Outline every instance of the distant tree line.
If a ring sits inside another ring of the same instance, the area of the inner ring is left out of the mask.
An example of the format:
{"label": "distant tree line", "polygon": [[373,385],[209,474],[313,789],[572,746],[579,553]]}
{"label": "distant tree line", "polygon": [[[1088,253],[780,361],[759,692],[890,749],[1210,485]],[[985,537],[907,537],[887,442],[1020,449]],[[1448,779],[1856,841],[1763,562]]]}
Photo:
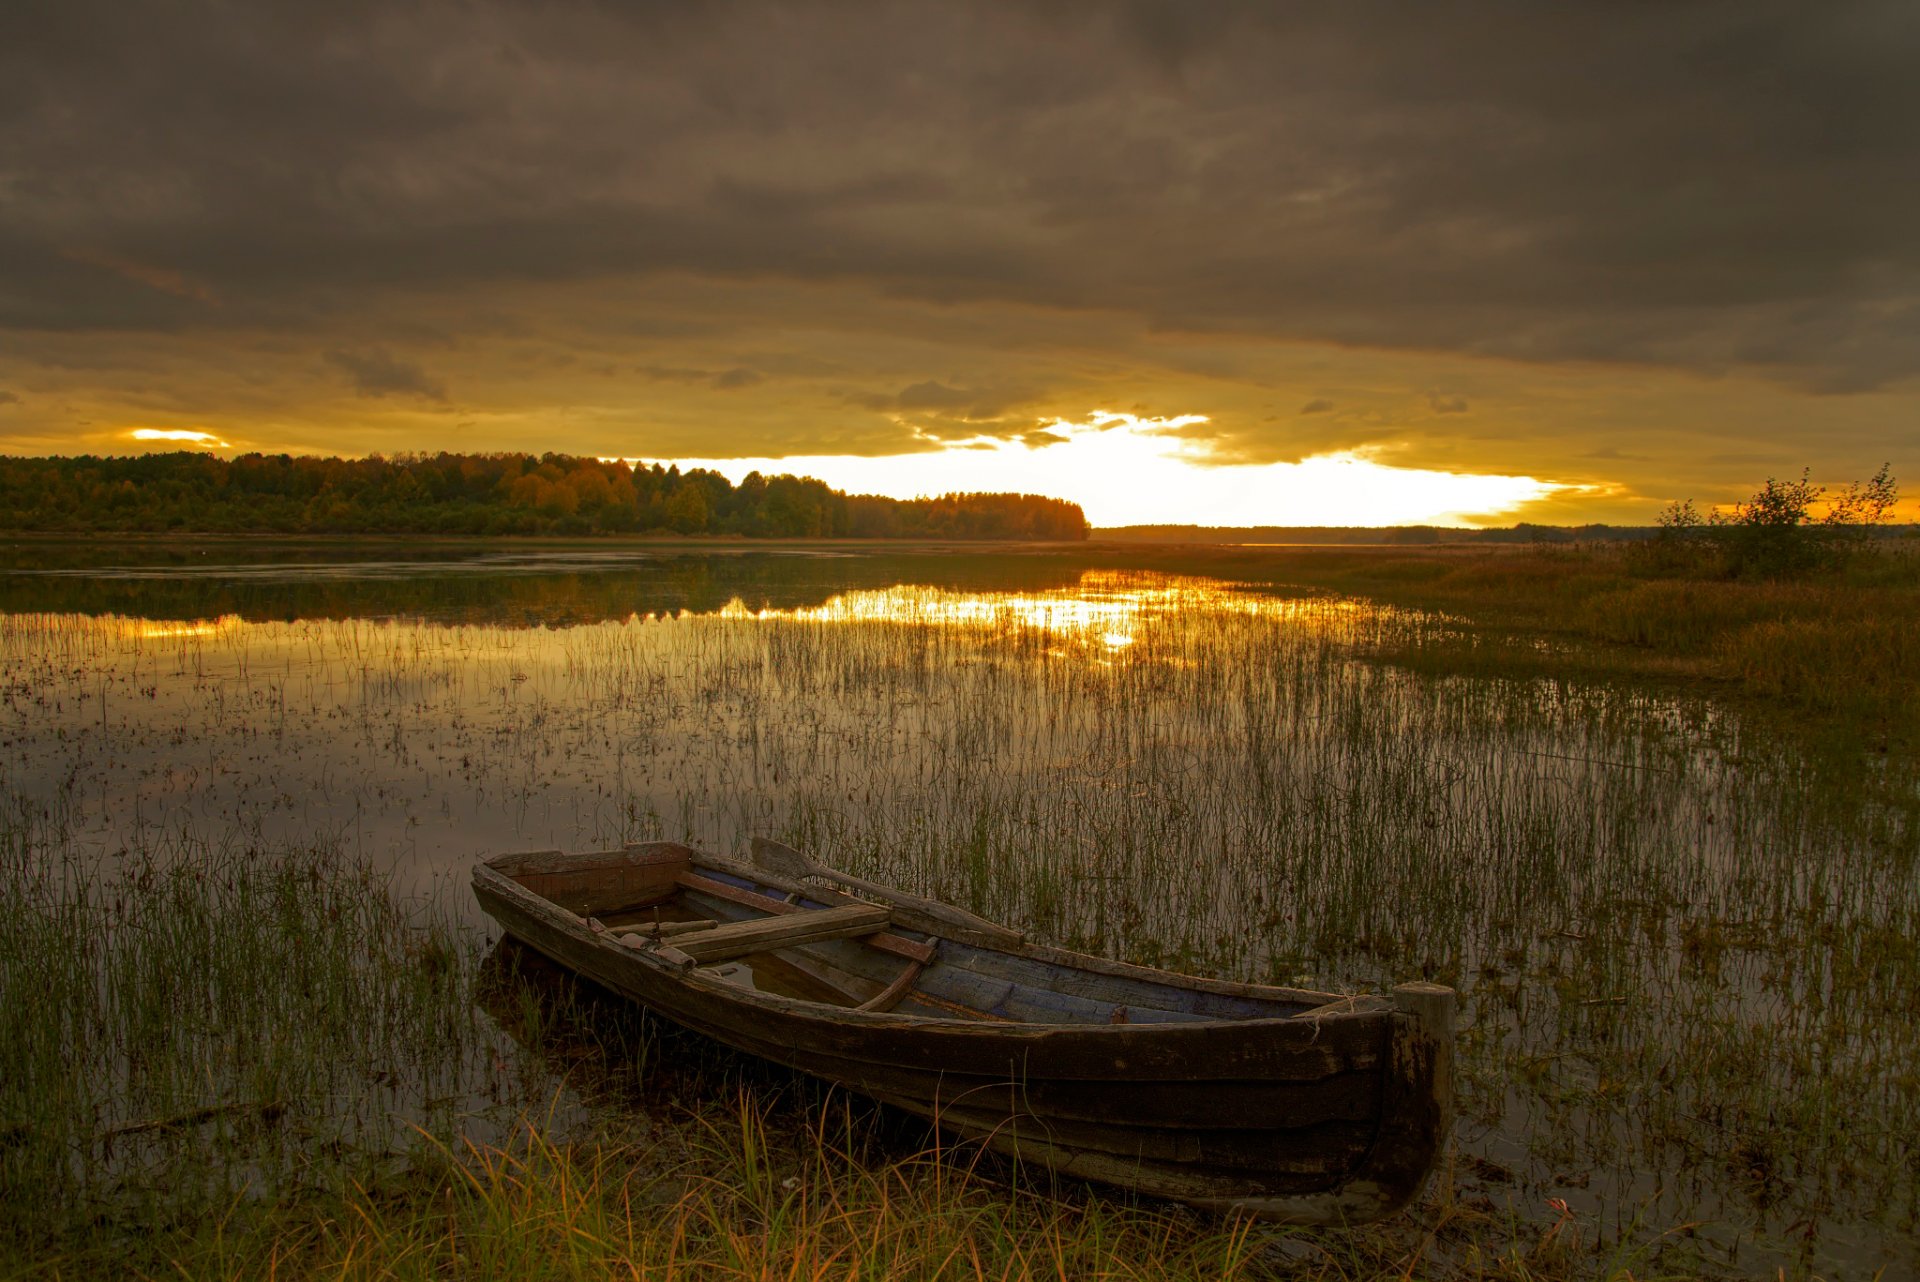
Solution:
{"label": "distant tree line", "polygon": [[1190,525],[1141,525],[1098,530],[1102,541],[1169,544],[1212,543],[1334,546],[1612,543],[1630,545],[1632,563],[1642,571],[1729,577],[1777,578],[1837,568],[1883,539],[1920,537],[1920,525],[1890,523],[1899,492],[1887,465],[1868,479],[1836,491],[1814,484],[1805,471],[1798,480],[1769,479],[1746,501],[1701,513],[1690,499],[1670,504],[1650,527],[1597,524],[1558,526],[1522,522],[1509,527],[1463,528],[1426,526],[1364,527],[1209,527]]}
{"label": "distant tree line", "polygon": [[1464,528],[1423,525],[1377,527],[1301,526],[1212,527],[1189,525],[1142,525],[1100,529],[1099,536],[1105,541],[1165,543],[1256,543],[1344,546],[1520,543],[1628,542],[1655,537],[1657,528],[1598,524],[1556,526],[1522,522],[1510,527]]}
{"label": "distant tree line", "polygon": [[810,477],[747,475],[738,486],[710,470],[626,464],[557,454],[421,454],[355,459],[249,454],[228,461],[201,453],[171,453],[124,457],[0,458],[0,528],[19,531],[339,534],[584,535],[646,532],[755,537],[1082,540],[1089,530],[1079,505],[1047,497],[1017,494],[957,494],[913,500],[846,494]]}

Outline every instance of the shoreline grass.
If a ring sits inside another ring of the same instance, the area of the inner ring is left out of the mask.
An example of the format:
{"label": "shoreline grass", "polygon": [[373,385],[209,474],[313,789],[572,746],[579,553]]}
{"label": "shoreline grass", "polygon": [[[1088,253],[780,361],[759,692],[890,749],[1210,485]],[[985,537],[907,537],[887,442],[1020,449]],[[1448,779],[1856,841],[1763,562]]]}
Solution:
{"label": "shoreline grass", "polygon": [[1877,546],[1835,571],[1785,580],[1741,579],[1647,566],[1630,545],[1550,545],[1416,550],[1401,548],[1340,549],[1152,548],[1131,552],[1129,563],[1218,576],[1251,585],[1319,588],[1407,607],[1443,611],[1472,632],[1475,644],[1462,646],[1444,637],[1386,652],[1383,657],[1434,672],[1642,681],[1707,689],[1718,699],[1731,698],[1791,729],[1794,723],[1871,752],[1920,753],[1920,549],[1905,542]]}

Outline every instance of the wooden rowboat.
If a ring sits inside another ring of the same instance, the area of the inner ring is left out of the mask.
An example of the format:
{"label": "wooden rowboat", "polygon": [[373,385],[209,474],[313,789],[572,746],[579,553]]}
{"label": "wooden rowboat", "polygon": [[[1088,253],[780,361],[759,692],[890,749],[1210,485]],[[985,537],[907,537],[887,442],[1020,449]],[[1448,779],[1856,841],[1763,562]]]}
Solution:
{"label": "wooden rowboat", "polygon": [[1430,984],[1405,984],[1386,996],[1351,997],[1190,977],[1032,944],[1013,931],[935,902],[859,882],[875,903],[748,862],[659,841],[598,854],[508,854],[475,867],[478,901],[513,937],[586,977],[732,1047],[849,1087],[1003,1153],[1073,1176],[1210,1208],[1302,1224],[1355,1223],[1390,1215],[1416,1196],[1450,1129],[1453,990]]}

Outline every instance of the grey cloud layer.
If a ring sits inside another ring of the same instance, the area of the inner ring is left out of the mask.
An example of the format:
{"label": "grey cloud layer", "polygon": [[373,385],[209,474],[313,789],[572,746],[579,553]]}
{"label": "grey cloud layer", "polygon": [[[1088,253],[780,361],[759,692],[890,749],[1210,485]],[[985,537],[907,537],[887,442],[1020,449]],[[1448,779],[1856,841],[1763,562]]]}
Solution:
{"label": "grey cloud layer", "polygon": [[416,363],[395,356],[382,347],[356,351],[336,349],[325,353],[324,360],[347,377],[357,394],[365,397],[378,398],[390,395],[417,396],[436,401],[447,400],[446,386]]}
{"label": "grey cloud layer", "polygon": [[[1907,3],[1707,3],[1628,6],[1144,3],[764,5],[426,3],[402,5],[29,3],[0,8],[0,328],[44,331],[330,328],[381,294],[418,296],[661,273],[852,282],[902,297],[1128,311],[1160,327],[1517,357],[1638,361],[1704,370],[1751,365],[1822,390],[1868,389],[1920,373],[1920,8]],[[331,342],[320,349],[367,394],[445,395],[417,366]]]}

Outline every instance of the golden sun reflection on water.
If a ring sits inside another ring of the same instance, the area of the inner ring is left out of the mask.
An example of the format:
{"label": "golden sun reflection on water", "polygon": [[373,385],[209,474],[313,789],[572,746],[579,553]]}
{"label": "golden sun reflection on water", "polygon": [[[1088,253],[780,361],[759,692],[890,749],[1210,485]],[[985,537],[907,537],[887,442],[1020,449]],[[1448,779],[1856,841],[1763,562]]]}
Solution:
{"label": "golden sun reflection on water", "polygon": [[126,618],[119,621],[120,634],[127,638],[146,640],[181,638],[209,638],[244,627],[244,621],[239,614],[227,614],[214,619],[182,620],[160,620],[137,618]]}
{"label": "golden sun reflection on water", "polygon": [[751,608],[737,596],[717,613],[724,618],[767,621],[780,620],[837,624],[888,622],[909,625],[959,627],[1001,631],[1028,631],[1112,650],[1134,646],[1144,623],[1179,615],[1234,615],[1299,620],[1331,610],[1350,612],[1354,602],[1257,597],[1216,580],[1089,572],[1073,587],[1034,592],[968,592],[912,585],[840,593],[818,606]]}
{"label": "golden sun reflection on water", "polygon": [[[574,643],[562,639],[584,627],[620,627],[649,622],[689,624],[700,619],[750,623],[796,623],[850,629],[878,625],[951,631],[989,642],[1024,638],[1055,654],[1073,653],[1100,662],[1118,659],[1122,652],[1178,663],[1178,630],[1228,618],[1279,624],[1337,640],[1366,622],[1404,613],[1372,603],[1328,595],[1270,595],[1257,588],[1218,579],[1135,571],[1086,571],[1075,581],[1055,586],[1019,589],[948,587],[906,583],[879,588],[851,588],[803,602],[755,604],[736,594],[724,606],[610,613],[602,617],[549,622],[531,629],[523,619],[494,624],[537,650]],[[421,637],[492,620],[437,620],[430,616],[382,614],[339,620],[252,619],[230,612],[212,616],[188,617],[95,616],[100,635],[134,643],[250,645],[288,642],[315,626]],[[527,642],[529,631],[545,639]]]}

